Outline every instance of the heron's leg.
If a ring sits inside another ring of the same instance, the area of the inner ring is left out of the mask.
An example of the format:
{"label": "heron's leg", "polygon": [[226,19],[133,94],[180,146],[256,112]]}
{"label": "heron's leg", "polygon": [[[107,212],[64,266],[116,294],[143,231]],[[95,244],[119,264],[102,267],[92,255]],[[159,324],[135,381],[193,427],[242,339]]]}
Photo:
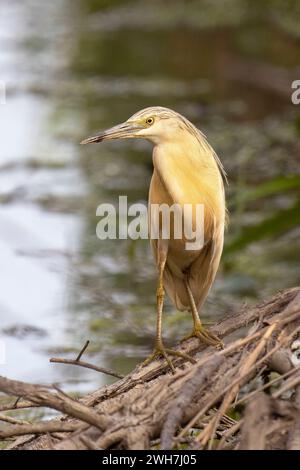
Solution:
{"label": "heron's leg", "polygon": [[206,344],[211,345],[218,347],[223,347],[223,343],[218,337],[208,330],[202,325],[192,292],[187,279],[185,279],[186,288],[188,293],[190,304],[193,320],[194,325],[192,333],[184,337],[183,341],[192,337],[197,337]]}
{"label": "heron's leg", "polygon": [[174,366],[168,355],[171,355],[183,358],[190,361],[194,363],[196,362],[192,357],[182,352],[163,347],[164,346],[162,338],[162,315],[163,311],[164,297],[165,293],[163,283],[163,275],[167,257],[167,252],[168,248],[167,244],[167,240],[158,239],[158,262],[159,274],[157,290],[157,324],[156,337],[154,349],[153,353],[142,363],[142,367],[147,365],[159,356],[163,356],[166,360],[173,373],[175,372]]}

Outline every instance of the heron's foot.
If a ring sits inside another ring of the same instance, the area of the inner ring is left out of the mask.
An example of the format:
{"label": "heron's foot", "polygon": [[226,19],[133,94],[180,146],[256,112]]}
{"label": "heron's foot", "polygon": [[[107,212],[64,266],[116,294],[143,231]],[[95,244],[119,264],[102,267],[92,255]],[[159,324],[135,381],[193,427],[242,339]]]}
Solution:
{"label": "heron's foot", "polygon": [[162,342],[158,342],[155,347],[153,353],[148,357],[146,359],[141,365],[143,367],[147,366],[150,363],[156,359],[160,357],[166,358],[165,359],[170,368],[173,374],[174,372],[175,374],[175,368],[172,362],[169,357],[169,356],[173,356],[182,358],[191,362],[192,363],[196,363],[196,360],[191,356],[180,351],[175,350],[167,348],[165,348]]}
{"label": "heron's foot", "polygon": [[200,341],[208,345],[213,346],[219,349],[223,349],[224,345],[222,341],[213,333],[201,325],[199,325],[193,329],[192,333],[186,336],[181,340],[182,342],[189,339],[193,337],[196,337],[200,339]]}

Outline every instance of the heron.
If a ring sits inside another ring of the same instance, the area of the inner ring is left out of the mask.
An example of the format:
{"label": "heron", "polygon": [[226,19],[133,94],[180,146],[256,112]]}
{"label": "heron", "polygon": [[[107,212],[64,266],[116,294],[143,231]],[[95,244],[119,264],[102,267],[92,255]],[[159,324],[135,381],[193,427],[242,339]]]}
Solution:
{"label": "heron", "polygon": [[[174,372],[174,366],[169,356],[180,356],[194,362],[193,358],[183,352],[165,347],[162,335],[162,320],[165,291],[178,311],[191,311],[193,322],[193,331],[183,339],[196,337],[206,344],[222,348],[222,341],[202,324],[199,314],[216,276],[223,248],[226,219],[226,210],[224,186],[226,180],[226,173],[220,160],[203,133],[186,118],[177,112],[164,107],[155,106],[146,108],[132,115],[127,121],[99,133],[82,141],[82,144],[95,143],[118,139],[145,139],[153,143],[153,172],[150,184],[148,204],[150,211],[154,204],[166,204],[170,207],[175,203],[180,207],[189,204],[193,209],[190,213],[192,227],[197,224],[195,207],[200,203],[204,208],[204,243],[195,250],[187,250],[185,237],[178,239],[171,235],[168,240],[161,236],[150,238],[150,242],[158,270],[158,282],[156,294],[157,315],[156,336],[153,353],[143,362],[143,366],[160,356],[164,357]],[[160,236],[162,227],[159,227]]]}

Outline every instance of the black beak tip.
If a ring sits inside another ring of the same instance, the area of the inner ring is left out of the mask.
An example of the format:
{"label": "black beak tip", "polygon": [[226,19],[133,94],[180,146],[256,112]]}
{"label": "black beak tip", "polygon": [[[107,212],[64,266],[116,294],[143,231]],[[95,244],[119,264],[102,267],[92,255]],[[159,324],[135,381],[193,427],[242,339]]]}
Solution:
{"label": "black beak tip", "polygon": [[95,143],[102,142],[103,138],[102,136],[94,136],[96,137],[91,137],[83,140],[79,143],[82,145],[83,145],[91,143]]}

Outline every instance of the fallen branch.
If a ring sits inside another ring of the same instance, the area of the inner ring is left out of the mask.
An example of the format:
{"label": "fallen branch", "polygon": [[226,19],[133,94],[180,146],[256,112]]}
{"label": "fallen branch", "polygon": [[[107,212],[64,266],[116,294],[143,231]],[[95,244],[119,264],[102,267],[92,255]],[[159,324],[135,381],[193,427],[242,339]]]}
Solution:
{"label": "fallen branch", "polygon": [[102,430],[107,427],[111,420],[107,417],[99,414],[94,410],[86,406],[79,402],[58,393],[50,393],[45,387],[37,385],[29,384],[19,381],[7,379],[7,378],[0,376],[0,392],[11,394],[18,396],[26,397],[30,401],[41,406],[45,406],[56,410],[83,421],[89,424],[97,427]]}
{"label": "fallen branch", "polygon": [[[292,363],[292,345],[300,332],[300,288],[294,288],[281,293],[253,308],[246,307],[223,320],[211,330],[224,340],[225,350],[217,351],[202,344],[196,339],[187,340],[178,349],[194,357],[197,364],[190,364],[181,359],[174,360],[175,375],[171,374],[167,364],[163,359],[155,361],[144,368],[138,366],[129,375],[78,400],[74,400],[60,390],[10,380],[0,377],[0,391],[12,396],[24,397],[16,405],[15,410],[25,406],[45,406],[60,411],[64,415],[46,423],[4,425],[0,438],[16,436],[29,432],[28,437],[20,436],[10,448],[35,449],[149,449],[152,444],[166,449],[175,446],[180,449],[182,445],[201,448],[281,448],[296,448],[299,434],[300,380],[299,370]],[[76,365],[82,365],[81,357],[88,345],[88,341],[74,360],[52,358],[52,362],[70,363]],[[253,416],[253,398],[261,403],[261,421]],[[231,407],[239,411],[241,417],[236,421],[227,416]],[[278,390],[267,396],[264,391],[280,381]],[[269,378],[272,371],[280,372],[281,376],[273,380]],[[239,334],[239,339],[232,340],[230,333]],[[290,435],[289,429],[295,429],[295,439]],[[283,399],[286,391],[290,391],[288,400]],[[4,405],[10,409],[15,408],[11,405]]]}

